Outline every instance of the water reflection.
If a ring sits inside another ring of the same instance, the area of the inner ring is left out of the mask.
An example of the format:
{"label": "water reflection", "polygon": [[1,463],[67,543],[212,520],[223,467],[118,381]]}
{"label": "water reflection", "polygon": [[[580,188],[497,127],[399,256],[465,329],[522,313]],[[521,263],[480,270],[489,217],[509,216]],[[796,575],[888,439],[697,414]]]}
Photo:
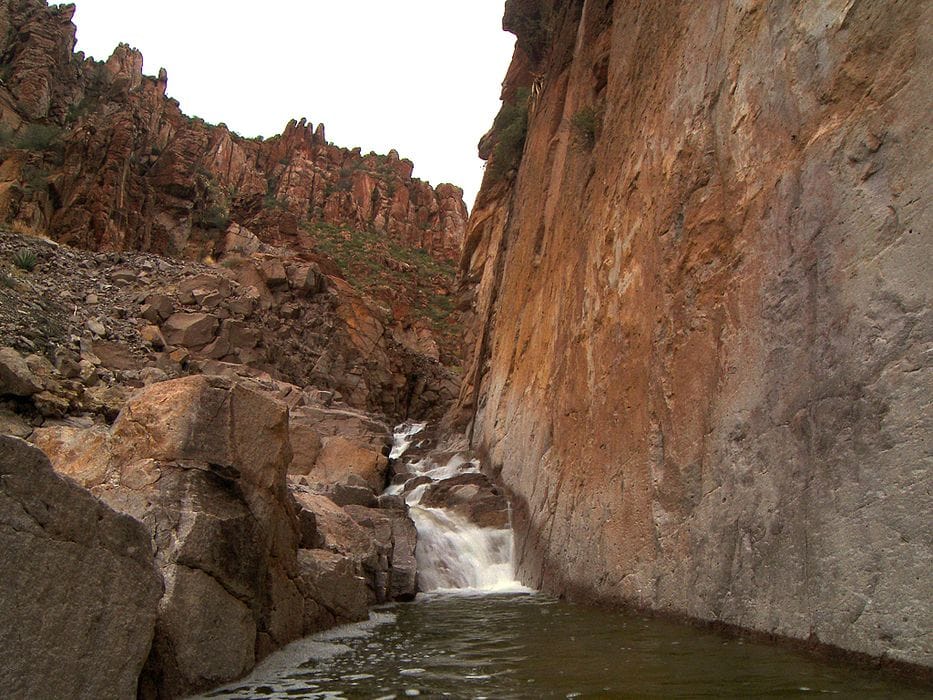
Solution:
{"label": "water reflection", "polygon": [[417,602],[392,606],[376,612],[370,622],[331,630],[286,647],[259,666],[250,678],[204,696],[214,698],[397,698],[418,696],[436,698],[555,698],[578,697],[629,698],[724,698],[785,697],[818,694],[850,698],[922,698],[927,694],[862,671],[820,662],[774,646],[744,642],[689,627],[627,614],[611,613],[562,603],[542,595],[471,595],[432,594],[419,596]]}

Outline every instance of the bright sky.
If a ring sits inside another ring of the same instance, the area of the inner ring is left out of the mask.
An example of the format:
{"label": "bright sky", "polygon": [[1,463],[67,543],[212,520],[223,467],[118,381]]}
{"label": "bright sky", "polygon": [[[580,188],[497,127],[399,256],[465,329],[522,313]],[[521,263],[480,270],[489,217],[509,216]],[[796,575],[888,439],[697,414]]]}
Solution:
{"label": "bright sky", "polygon": [[471,206],[483,174],[475,146],[498,112],[500,89],[514,45],[514,37],[500,30],[504,0],[270,0],[255,2],[222,0],[76,0],[77,49],[104,61],[121,40],[139,49],[145,57],[144,73],[154,76],[162,66],[168,70],[168,95],[178,99],[184,112],[227,127],[247,137],[279,134],[289,119],[305,117],[315,124],[324,122],[328,140],[341,146],[385,153],[393,147],[415,163],[414,175],[432,183],[451,182],[464,188],[467,205]]}

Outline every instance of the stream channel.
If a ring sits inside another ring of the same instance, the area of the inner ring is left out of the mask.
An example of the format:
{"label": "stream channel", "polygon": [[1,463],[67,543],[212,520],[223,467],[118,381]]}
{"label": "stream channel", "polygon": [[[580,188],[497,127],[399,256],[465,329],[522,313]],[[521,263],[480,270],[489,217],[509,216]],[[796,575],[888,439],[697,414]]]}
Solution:
{"label": "stream channel", "polygon": [[[412,487],[396,481],[387,492],[404,495],[418,531],[419,594],[414,602],[385,605],[372,610],[369,621],[335,628],[292,643],[264,660],[248,677],[200,697],[244,700],[256,698],[491,698],[766,698],[834,695],[841,698],[930,698],[929,693],[866,670],[824,661],[780,647],[753,642],[629,612],[612,612],[570,604],[525,588],[513,577],[511,529],[477,526],[452,510],[419,505],[427,484],[480,470],[477,462],[458,453],[437,463],[430,454],[405,463]],[[397,427],[391,458],[401,461],[424,424],[410,424]]]}

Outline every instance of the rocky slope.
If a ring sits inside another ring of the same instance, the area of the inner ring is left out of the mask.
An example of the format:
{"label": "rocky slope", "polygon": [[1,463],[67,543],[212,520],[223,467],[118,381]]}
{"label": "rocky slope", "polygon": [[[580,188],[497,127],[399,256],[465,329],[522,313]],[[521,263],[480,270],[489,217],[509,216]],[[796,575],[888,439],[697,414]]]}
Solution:
{"label": "rocky slope", "polygon": [[[92,253],[0,229],[0,331],[2,343],[33,357],[34,370],[47,378],[47,387],[16,409],[34,421],[91,412],[112,421],[129,391],[155,381],[197,373],[259,376],[325,392],[331,399],[397,419],[438,416],[456,395],[456,379],[437,359],[437,346],[429,329],[418,325],[406,329],[391,312],[349,286],[341,277],[324,274],[317,264],[287,252],[239,257],[223,265],[204,265],[140,253]],[[33,256],[34,268],[27,271],[14,264],[18,255]]]}
{"label": "rocky slope", "polygon": [[933,664],[928,635],[933,622],[927,582],[933,559],[929,536],[931,415],[930,208],[924,204],[932,185],[930,133],[933,7],[923,3],[860,2],[716,3],[508,0],[504,25],[518,35],[518,47],[504,86],[502,112],[480,146],[490,165],[469,226],[460,273],[471,305],[470,357],[454,425],[468,425],[474,445],[487,454],[514,495],[522,578],[553,593],[632,604],[926,666]]}
{"label": "rocky slope", "polygon": [[[82,558],[68,546],[53,547],[55,539],[71,539],[94,498],[71,483],[60,497],[44,499],[57,521],[33,503],[47,491],[38,452],[17,438],[5,438],[0,453],[4,470],[11,470],[10,498],[0,500],[0,534],[13,542],[9,563],[24,574],[4,583],[4,596],[29,612],[51,603],[67,636],[46,634],[46,613],[30,618],[10,609],[4,619],[18,620],[23,649],[4,658],[0,672],[16,688],[31,688],[44,698],[60,687],[77,687],[73,697],[129,697],[180,698],[242,676],[271,651],[301,636],[344,622],[366,619],[369,605],[415,596],[415,531],[403,502],[383,503],[375,496],[387,479],[389,428],[363,414],[320,404],[315,393],[262,380],[195,375],[148,385],[131,396],[112,425],[53,420],[32,431],[29,439],[50,457],[53,468],[97,496],[101,534],[87,533],[75,542],[97,547]],[[40,564],[48,570],[64,567],[78,571],[77,557],[93,581],[111,574],[104,589],[114,606],[100,610],[100,601],[85,601],[83,587],[70,602],[49,599],[29,581],[48,574],[19,563],[35,527],[23,530],[20,502],[49,533]],[[45,665],[24,666],[16,658],[74,658],[74,649],[63,645],[77,635],[87,647],[80,661],[86,667],[114,667],[114,673],[87,683],[82,672],[72,679]],[[16,368],[7,351],[0,359],[0,395],[12,389],[11,374],[35,385],[42,380]],[[126,657],[120,644],[139,617],[145,624],[132,632],[132,657],[118,665],[113,659]],[[90,622],[84,613],[67,618],[70,607],[89,607],[98,622]],[[128,561],[119,570],[98,540]],[[127,577],[122,600],[110,589]],[[25,468],[16,466],[17,454],[28,457]]]}
{"label": "rocky slope", "polygon": [[73,5],[48,6],[43,0],[0,1],[0,481],[0,536],[4,543],[1,619],[17,632],[5,640],[0,679],[14,696],[178,698],[239,678],[272,650],[300,636],[340,623],[365,619],[371,604],[410,599],[416,594],[415,530],[404,501],[379,497],[389,478],[389,424],[407,418],[441,417],[456,396],[458,378],[449,370],[459,340],[451,317],[452,258],[459,248],[466,216],[460,188],[417,181],[407,160],[339,148],[326,142],[323,126],[293,121],[278,138],[250,140],[184,115],[165,94],[166,76],[144,77],[140,53],[121,45],[105,64],[74,54]]}
{"label": "rocky slope", "polygon": [[[225,128],[183,115],[176,101],[166,96],[167,76],[162,70],[157,78],[142,75],[142,54],[122,44],[105,63],[74,53],[73,5],[47,5],[45,0],[10,0],[0,4],[0,221],[22,231],[44,234],[58,241],[97,251],[141,251],[196,260],[254,252],[260,245],[283,247],[319,263],[391,309],[404,325],[420,323],[441,331],[442,351],[450,358],[443,320],[451,310],[446,298],[451,275],[448,264],[458,255],[467,216],[460,189],[447,183],[435,187],[412,177],[413,164],[392,151],[387,155],[366,154],[327,143],[323,125],[291,120],[281,135],[265,140],[244,138]],[[432,269],[416,278],[406,273],[421,261]]]}

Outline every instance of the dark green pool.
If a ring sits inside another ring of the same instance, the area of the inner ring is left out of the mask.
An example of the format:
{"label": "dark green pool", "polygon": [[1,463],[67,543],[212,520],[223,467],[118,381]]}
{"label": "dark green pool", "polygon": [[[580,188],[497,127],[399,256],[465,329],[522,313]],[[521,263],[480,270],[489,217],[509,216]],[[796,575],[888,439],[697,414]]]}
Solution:
{"label": "dark green pool", "polygon": [[689,627],[629,614],[611,613],[568,604],[540,595],[435,595],[378,610],[370,622],[338,629],[298,642],[270,658],[248,679],[204,696],[214,698],[385,698],[397,697],[506,698],[746,698],[833,695],[842,698],[930,698],[930,694],[863,670],[820,662],[784,649],[729,638]]}

